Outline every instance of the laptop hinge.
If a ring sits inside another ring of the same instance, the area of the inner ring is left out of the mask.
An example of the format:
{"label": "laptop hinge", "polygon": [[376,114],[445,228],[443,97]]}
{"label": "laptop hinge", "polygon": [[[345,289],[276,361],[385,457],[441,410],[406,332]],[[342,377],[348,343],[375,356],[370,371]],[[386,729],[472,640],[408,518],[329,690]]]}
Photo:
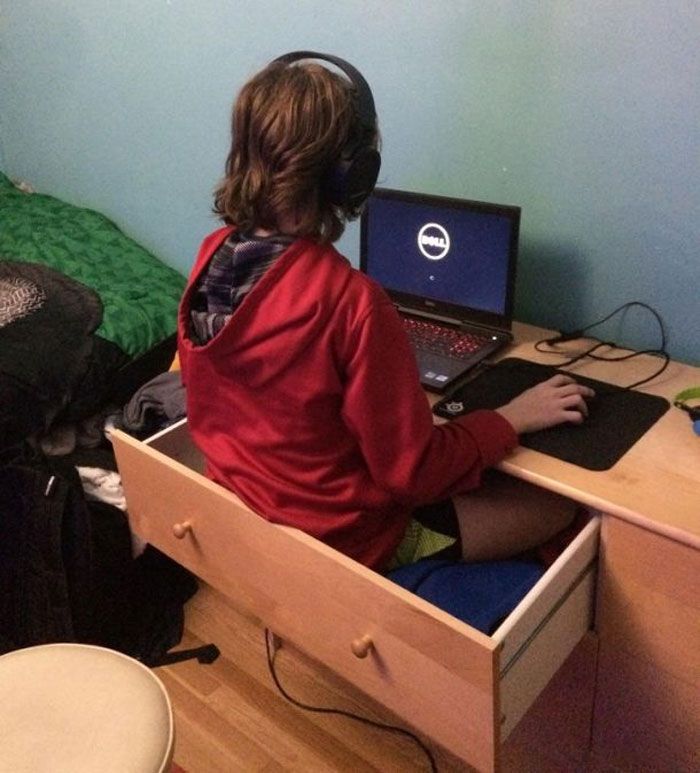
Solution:
{"label": "laptop hinge", "polygon": [[444,316],[431,312],[427,312],[420,309],[410,308],[405,307],[395,302],[394,304],[398,311],[409,316],[419,317],[427,320],[447,323],[456,327],[461,327],[482,330],[488,333],[498,332],[505,336],[512,337],[511,330],[495,325],[486,325],[471,321],[463,321],[457,318]]}

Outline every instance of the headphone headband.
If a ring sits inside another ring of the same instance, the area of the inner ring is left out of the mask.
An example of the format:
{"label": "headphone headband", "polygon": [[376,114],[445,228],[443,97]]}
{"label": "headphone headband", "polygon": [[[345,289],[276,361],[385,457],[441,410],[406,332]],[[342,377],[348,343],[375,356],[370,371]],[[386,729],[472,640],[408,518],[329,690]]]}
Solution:
{"label": "headphone headband", "polygon": [[338,56],[311,51],[302,50],[287,53],[276,58],[272,61],[287,64],[307,59],[316,59],[329,62],[346,74],[357,90],[359,118],[366,128],[374,130],[376,126],[376,113],[373,95],[368,83],[362,74],[351,64]]}

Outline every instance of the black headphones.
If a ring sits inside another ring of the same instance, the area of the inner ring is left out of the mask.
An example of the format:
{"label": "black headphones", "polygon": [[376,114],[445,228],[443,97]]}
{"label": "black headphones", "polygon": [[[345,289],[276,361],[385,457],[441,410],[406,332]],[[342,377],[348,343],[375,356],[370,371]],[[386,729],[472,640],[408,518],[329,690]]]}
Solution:
{"label": "black headphones", "polygon": [[330,62],[343,72],[356,88],[358,113],[361,129],[360,136],[343,150],[341,157],[328,172],[324,180],[324,191],[333,205],[354,209],[359,207],[371,193],[377,181],[381,160],[380,154],[376,148],[377,119],[373,95],[366,80],[354,66],[339,57],[311,51],[295,51],[283,55],[272,61],[287,64],[306,59],[317,59]]}

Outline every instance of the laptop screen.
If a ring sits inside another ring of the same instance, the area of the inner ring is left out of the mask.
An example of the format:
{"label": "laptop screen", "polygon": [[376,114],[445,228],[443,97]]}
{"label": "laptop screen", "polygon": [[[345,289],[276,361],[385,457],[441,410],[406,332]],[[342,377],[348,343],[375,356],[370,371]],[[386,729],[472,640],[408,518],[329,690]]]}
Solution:
{"label": "laptop screen", "polygon": [[395,301],[407,307],[481,323],[510,328],[512,312],[520,212],[517,207],[405,192],[378,188],[369,199],[362,217],[361,250],[361,269],[383,286]]}

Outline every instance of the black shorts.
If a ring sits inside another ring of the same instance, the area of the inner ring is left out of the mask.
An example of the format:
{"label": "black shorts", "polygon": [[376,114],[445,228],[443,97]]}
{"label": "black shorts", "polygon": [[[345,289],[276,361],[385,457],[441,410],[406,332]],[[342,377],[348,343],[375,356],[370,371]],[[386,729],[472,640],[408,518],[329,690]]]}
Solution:
{"label": "black shorts", "polygon": [[455,538],[456,542],[431,556],[431,558],[444,559],[458,559],[462,557],[461,538],[457,515],[452,500],[448,498],[429,505],[425,505],[415,509],[412,514],[413,518],[424,526],[436,532]]}

